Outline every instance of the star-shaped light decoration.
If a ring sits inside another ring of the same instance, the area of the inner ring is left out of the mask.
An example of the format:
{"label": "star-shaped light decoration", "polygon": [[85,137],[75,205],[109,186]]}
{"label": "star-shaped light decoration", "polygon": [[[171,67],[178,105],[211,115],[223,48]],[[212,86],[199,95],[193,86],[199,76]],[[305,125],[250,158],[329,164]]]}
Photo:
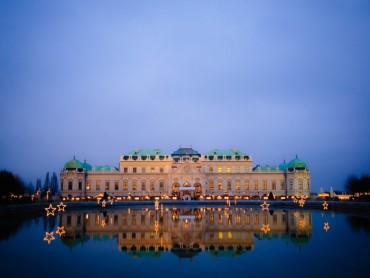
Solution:
{"label": "star-shaped light decoration", "polygon": [[328,221],[326,221],[325,220],[323,229],[324,229],[327,233],[330,228]]}
{"label": "star-shaped light decoration", "polygon": [[271,204],[267,204],[265,200],[264,203],[260,205],[262,208],[262,210],[264,210],[268,211],[269,209],[269,205]]}
{"label": "star-shaped light decoration", "polygon": [[299,214],[296,210],[293,215],[295,216],[293,217],[297,217]]}
{"label": "star-shaped light decoration", "polygon": [[53,232],[46,232],[46,235],[43,240],[48,242],[49,245],[53,239],[54,241],[55,239],[54,235],[53,237]]}
{"label": "star-shaped light decoration", "polygon": [[57,204],[58,210],[59,211],[65,211],[66,204],[65,206],[62,201],[58,206]]}
{"label": "star-shaped light decoration", "polygon": [[305,200],[301,198],[299,201],[299,205],[300,207],[304,207],[305,201]]}
{"label": "star-shaped light decoration", "polygon": [[102,219],[102,221],[101,225],[104,229],[106,225],[106,223],[105,219]]}
{"label": "star-shaped light decoration", "polygon": [[104,199],[101,204],[103,206],[101,207],[106,207],[106,201]]}
{"label": "star-shaped light decoration", "polygon": [[329,205],[325,200],[324,203],[322,205],[324,210],[328,210],[328,205]]}
{"label": "star-shaped light decoration", "polygon": [[304,228],[306,224],[306,222],[305,218],[301,218],[300,221],[300,228]]}
{"label": "star-shaped light decoration", "polygon": [[59,227],[58,225],[58,228],[56,232],[56,235],[57,233],[60,237],[64,234],[65,234],[64,226]]}
{"label": "star-shaped light decoration", "polygon": [[265,234],[270,231],[272,230],[270,228],[268,223],[266,226],[264,223],[261,228],[261,232],[262,230]]}
{"label": "star-shaped light decoration", "polygon": [[53,207],[51,203],[48,208],[45,208],[46,212],[47,212],[47,216],[51,215],[54,216],[54,211],[57,209]]}

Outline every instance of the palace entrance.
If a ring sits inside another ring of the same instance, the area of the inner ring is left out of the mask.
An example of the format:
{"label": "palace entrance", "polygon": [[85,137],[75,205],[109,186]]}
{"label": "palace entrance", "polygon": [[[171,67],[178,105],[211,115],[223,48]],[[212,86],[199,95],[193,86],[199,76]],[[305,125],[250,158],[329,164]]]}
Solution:
{"label": "palace entrance", "polygon": [[172,195],[180,199],[187,200],[191,200],[199,198],[202,194],[202,188],[200,183],[195,183],[194,186],[191,186],[190,183],[186,182],[183,186],[180,186],[179,183],[174,183],[172,187]]}

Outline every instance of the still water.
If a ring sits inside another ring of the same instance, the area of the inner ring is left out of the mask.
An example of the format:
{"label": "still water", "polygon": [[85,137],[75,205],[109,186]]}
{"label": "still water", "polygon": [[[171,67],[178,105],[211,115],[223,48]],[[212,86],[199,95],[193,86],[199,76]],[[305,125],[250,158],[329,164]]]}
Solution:
{"label": "still water", "polygon": [[0,235],[1,269],[1,277],[195,277],[264,277],[268,276],[283,277],[369,277],[370,219],[326,211],[292,210],[263,210],[257,207],[184,207],[180,208],[164,207],[158,210],[146,208],[131,208],[63,211],[47,216],[41,216],[21,221],[13,219],[2,219]]}

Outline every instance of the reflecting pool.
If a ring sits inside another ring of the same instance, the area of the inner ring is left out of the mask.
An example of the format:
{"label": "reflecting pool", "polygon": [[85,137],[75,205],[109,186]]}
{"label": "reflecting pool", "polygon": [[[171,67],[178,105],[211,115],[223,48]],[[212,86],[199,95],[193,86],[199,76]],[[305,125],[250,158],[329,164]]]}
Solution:
{"label": "reflecting pool", "polygon": [[96,277],[100,276],[139,277],[239,277],[264,277],[269,276],[284,277],[364,277],[369,275],[370,219],[326,211],[292,210],[266,210],[256,207],[216,207],[168,207],[155,210],[147,208],[134,208],[66,210],[47,216],[39,216],[20,221],[13,218],[2,219],[0,236],[1,268],[1,277]]}

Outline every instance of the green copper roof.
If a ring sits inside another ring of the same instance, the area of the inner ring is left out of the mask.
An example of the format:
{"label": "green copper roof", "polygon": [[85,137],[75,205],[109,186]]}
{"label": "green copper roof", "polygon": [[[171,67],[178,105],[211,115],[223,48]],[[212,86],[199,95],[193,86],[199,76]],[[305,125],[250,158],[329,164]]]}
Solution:
{"label": "green copper roof", "polygon": [[306,170],[307,168],[307,166],[305,162],[301,160],[296,156],[296,158],[289,162],[287,166],[287,167],[289,171],[298,170]]}
{"label": "green copper roof", "polygon": [[184,155],[193,156],[199,156],[200,158],[200,153],[196,151],[192,148],[179,148],[179,149],[172,153],[171,155],[172,157],[177,156],[186,156]]}
{"label": "green copper roof", "polygon": [[254,170],[252,171],[268,172],[273,172],[280,171],[279,167],[278,166],[262,165],[258,165],[252,169]]}
{"label": "green copper roof", "polygon": [[135,149],[127,154],[127,155],[136,156],[166,156],[166,155],[162,150],[158,149]]}
{"label": "green copper roof", "polygon": [[95,172],[115,172],[119,171],[116,167],[105,165],[103,166],[94,166],[93,169]]}
{"label": "green copper roof", "polygon": [[237,149],[226,149],[228,150],[213,149],[205,154],[205,156],[240,156],[248,156],[248,155],[241,151]]}
{"label": "green copper roof", "polygon": [[65,169],[82,169],[84,168],[82,163],[74,157],[74,158],[65,163],[64,168]]}
{"label": "green copper roof", "polygon": [[279,169],[282,171],[286,171],[288,164],[287,162],[286,164],[285,158],[283,162],[284,163],[279,164]]}
{"label": "green copper roof", "polygon": [[92,166],[86,162],[86,160],[84,160],[84,162],[82,164],[84,169],[88,171],[91,171],[92,170]]}

